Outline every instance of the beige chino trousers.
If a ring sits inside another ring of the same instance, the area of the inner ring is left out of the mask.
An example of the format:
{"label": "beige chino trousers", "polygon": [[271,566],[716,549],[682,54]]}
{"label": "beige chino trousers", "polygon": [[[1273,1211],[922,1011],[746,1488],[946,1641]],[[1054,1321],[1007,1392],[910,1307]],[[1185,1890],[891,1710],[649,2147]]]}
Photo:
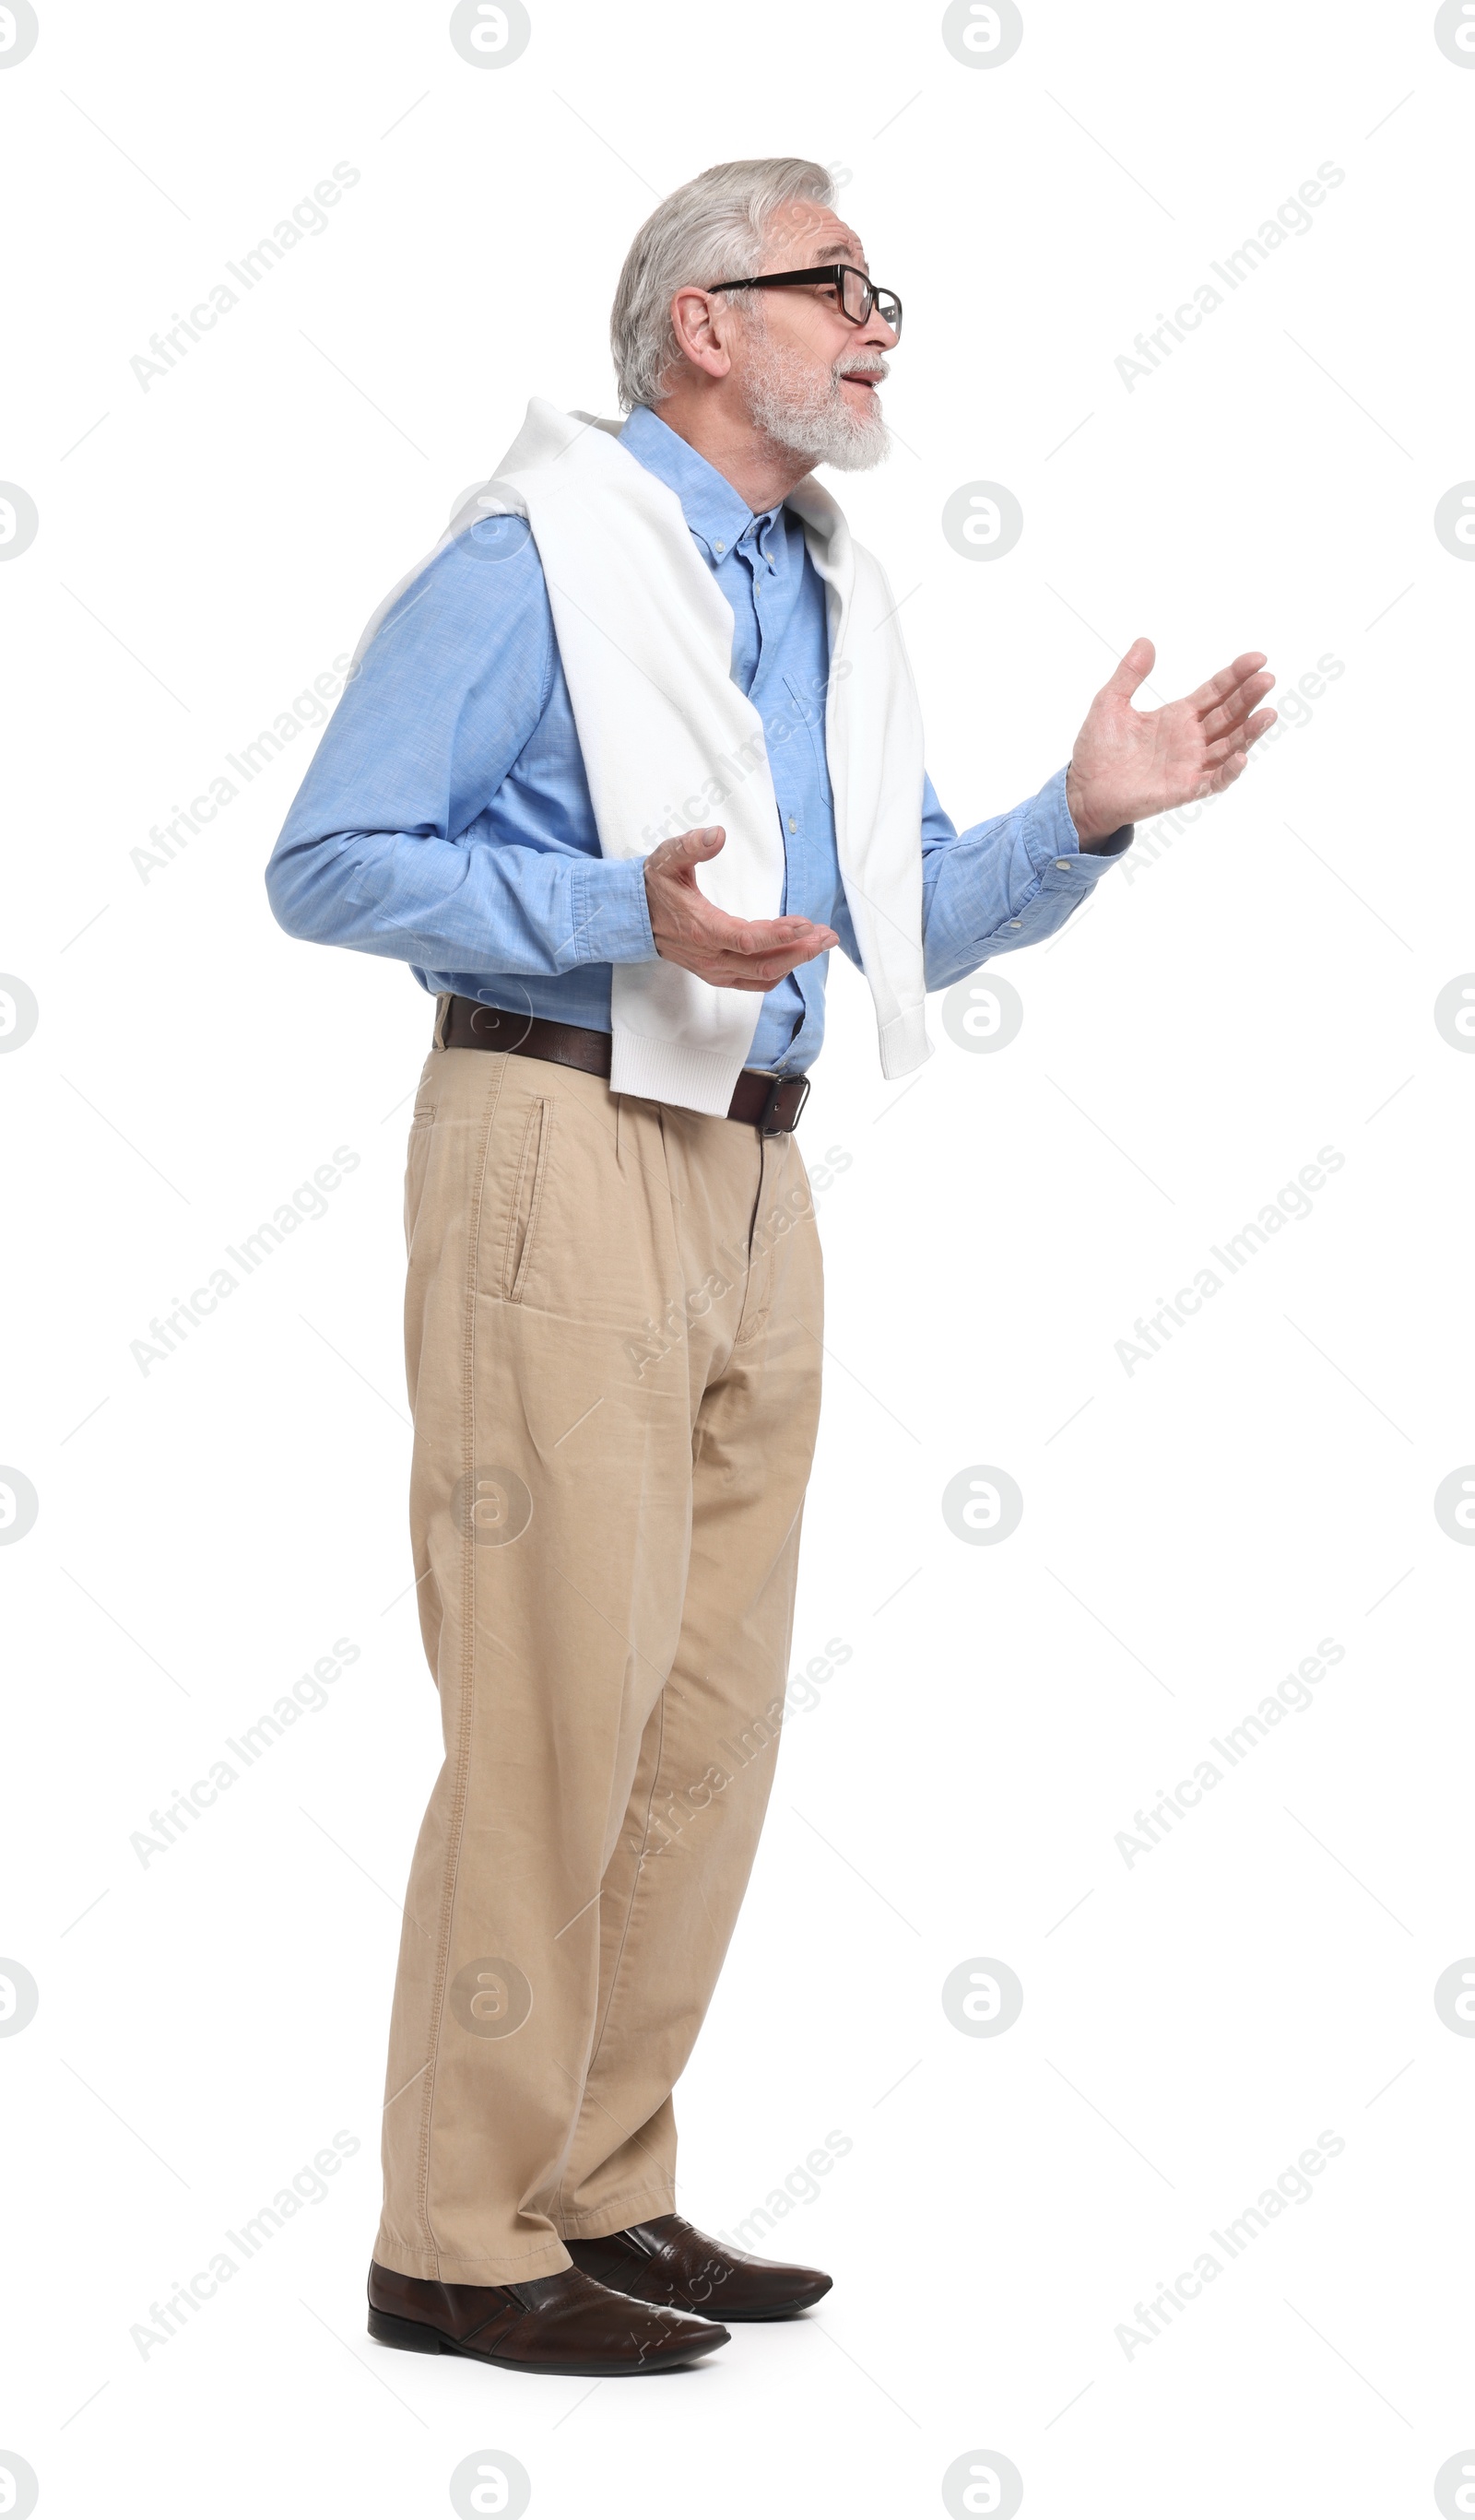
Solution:
{"label": "beige chino trousers", "polygon": [[445,1754],[413,1856],[393,2009],[383,2124],[384,2210],[375,2255],[401,2273],[500,2284],[551,2273],[569,2263],[563,2236],[593,2237],[675,2208],[673,2092],[706,2010],[744,1893],[772,1781],[789,1651],[801,1510],[819,1413],[823,1283],[813,1200],[794,1138],[611,1093],[603,1079],[521,1056],[433,1048],[426,1061],[411,1128],[406,1187],[408,1382],[415,1424],[411,1519],[424,1642],[440,1694]]}

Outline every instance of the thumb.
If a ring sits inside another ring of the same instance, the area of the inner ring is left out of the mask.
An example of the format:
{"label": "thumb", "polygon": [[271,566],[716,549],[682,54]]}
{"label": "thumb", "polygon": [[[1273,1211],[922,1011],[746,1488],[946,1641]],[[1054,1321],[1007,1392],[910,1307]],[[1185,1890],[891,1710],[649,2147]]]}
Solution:
{"label": "thumb", "polygon": [[1106,694],[1130,699],[1151,671],[1155,661],[1155,650],[1151,640],[1139,638],[1134,641],[1103,689]]}
{"label": "thumb", "polygon": [[652,855],[651,861],[662,874],[677,874],[712,857],[724,847],[726,834],[723,827],[702,827],[675,835],[659,845]]}

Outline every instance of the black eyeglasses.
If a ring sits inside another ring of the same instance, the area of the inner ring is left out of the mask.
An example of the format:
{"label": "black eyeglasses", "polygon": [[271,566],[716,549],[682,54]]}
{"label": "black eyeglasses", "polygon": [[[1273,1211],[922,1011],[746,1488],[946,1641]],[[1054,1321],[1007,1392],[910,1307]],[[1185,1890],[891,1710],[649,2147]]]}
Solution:
{"label": "black eyeglasses", "polygon": [[853,266],[838,264],[774,274],[770,273],[711,285],[712,293],[744,289],[826,286],[834,290],[839,310],[854,326],[866,325],[873,310],[899,338],[902,327],[902,302],[892,292],[873,284],[866,273]]}

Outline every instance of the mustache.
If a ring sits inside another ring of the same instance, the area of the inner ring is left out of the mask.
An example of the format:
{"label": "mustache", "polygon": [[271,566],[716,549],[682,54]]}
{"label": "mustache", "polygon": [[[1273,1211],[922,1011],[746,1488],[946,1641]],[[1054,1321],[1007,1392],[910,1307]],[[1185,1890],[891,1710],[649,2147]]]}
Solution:
{"label": "mustache", "polygon": [[834,362],[833,371],[836,381],[846,376],[862,375],[872,376],[884,381],[889,375],[890,371],[885,360],[878,354],[864,355],[840,359]]}

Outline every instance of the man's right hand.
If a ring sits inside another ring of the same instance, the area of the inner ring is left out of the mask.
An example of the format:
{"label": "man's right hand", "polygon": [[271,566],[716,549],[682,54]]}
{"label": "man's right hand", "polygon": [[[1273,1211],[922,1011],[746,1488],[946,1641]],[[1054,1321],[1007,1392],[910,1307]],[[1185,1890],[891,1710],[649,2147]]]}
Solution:
{"label": "man's right hand", "polygon": [[700,891],[695,880],[695,866],[717,854],[725,844],[725,830],[715,827],[693,830],[660,843],[645,861],[645,880],[652,935],[659,956],[693,971],[713,986],[764,993],[795,968],[839,944],[835,932],[799,916],[753,922],[738,921],[715,907]]}

